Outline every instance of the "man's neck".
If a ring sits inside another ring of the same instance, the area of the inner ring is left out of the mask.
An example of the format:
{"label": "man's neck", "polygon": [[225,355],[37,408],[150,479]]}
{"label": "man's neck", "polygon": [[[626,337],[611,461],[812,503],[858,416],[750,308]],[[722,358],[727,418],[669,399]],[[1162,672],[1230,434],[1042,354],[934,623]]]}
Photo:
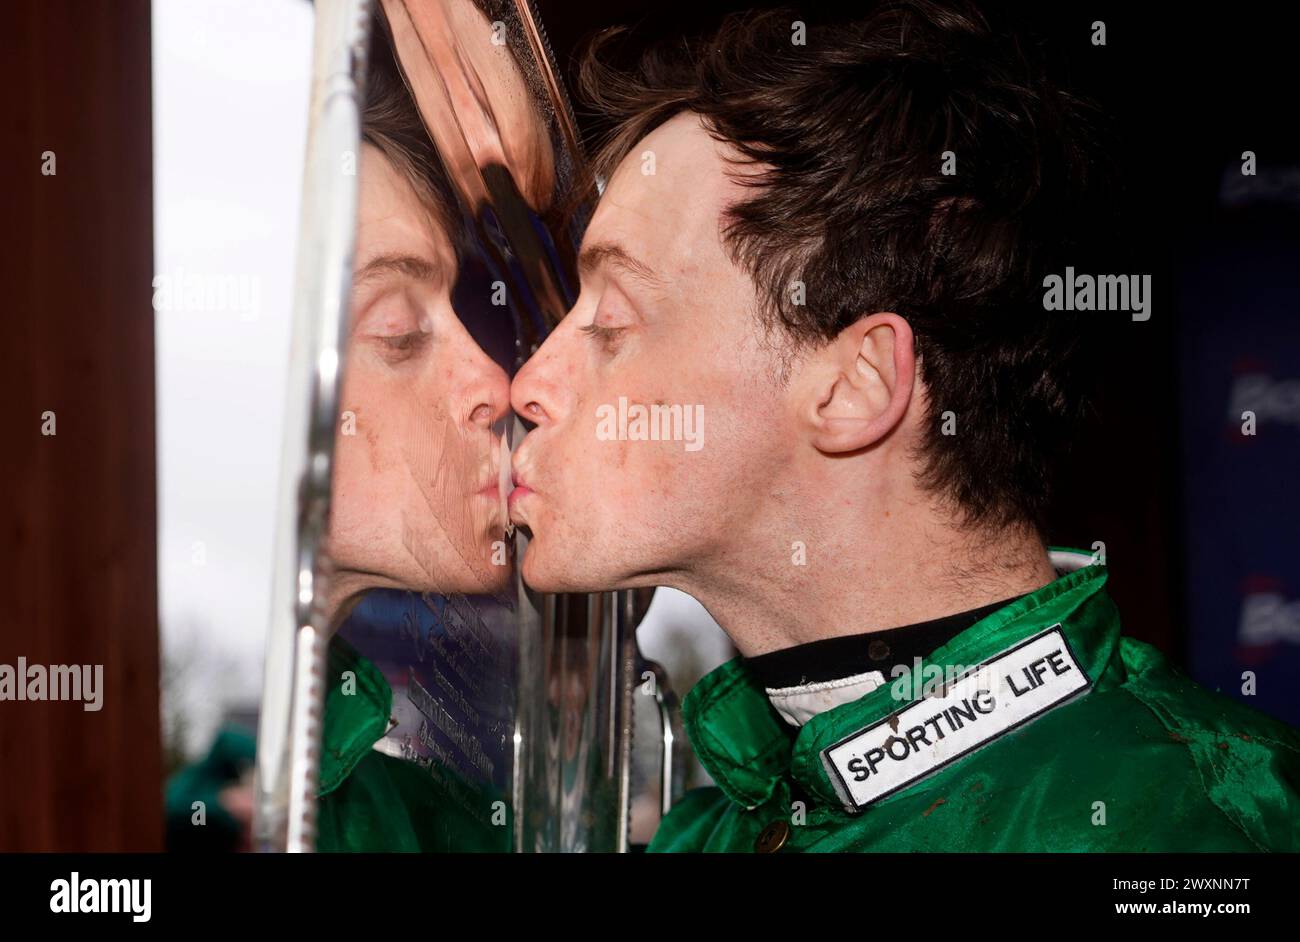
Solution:
{"label": "man's neck", "polygon": [[1056,579],[1045,545],[1032,527],[977,531],[959,527],[929,509],[914,513],[881,511],[866,525],[847,526],[843,518],[811,526],[755,528],[761,533],[790,533],[789,539],[767,537],[740,541],[737,552],[708,573],[698,573],[681,587],[700,601],[730,637],[742,655],[751,657],[815,640],[871,632],[928,621],[1032,592]]}

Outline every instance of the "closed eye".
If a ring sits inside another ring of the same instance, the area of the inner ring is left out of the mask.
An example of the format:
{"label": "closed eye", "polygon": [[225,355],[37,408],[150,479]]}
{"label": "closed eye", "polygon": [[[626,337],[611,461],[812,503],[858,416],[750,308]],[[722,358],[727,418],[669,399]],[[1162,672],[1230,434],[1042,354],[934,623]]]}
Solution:
{"label": "closed eye", "polygon": [[379,342],[381,355],[386,362],[393,366],[411,361],[422,354],[432,335],[430,331],[417,330],[397,334],[387,335],[378,334],[372,335],[372,339]]}
{"label": "closed eye", "polygon": [[621,327],[608,327],[592,323],[579,328],[582,332],[596,340],[607,348],[612,348],[618,341],[625,328]]}
{"label": "closed eye", "polygon": [[410,350],[425,339],[428,335],[427,331],[418,330],[396,335],[378,335],[378,339],[393,350],[404,351]]}

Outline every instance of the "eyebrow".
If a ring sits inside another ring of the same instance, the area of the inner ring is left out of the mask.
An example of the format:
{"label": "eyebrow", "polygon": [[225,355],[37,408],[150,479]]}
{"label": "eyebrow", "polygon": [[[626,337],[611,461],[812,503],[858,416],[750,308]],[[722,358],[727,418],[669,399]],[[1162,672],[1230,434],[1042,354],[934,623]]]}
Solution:
{"label": "eyebrow", "polygon": [[395,275],[419,282],[438,282],[442,274],[440,266],[424,257],[407,254],[384,254],[372,258],[354,274],[353,284],[359,284],[370,279],[386,275]]}
{"label": "eyebrow", "polygon": [[580,274],[590,275],[604,264],[624,271],[643,283],[655,288],[665,288],[665,282],[652,268],[635,258],[619,244],[610,242],[602,242],[583,248],[580,254],[578,265]]}

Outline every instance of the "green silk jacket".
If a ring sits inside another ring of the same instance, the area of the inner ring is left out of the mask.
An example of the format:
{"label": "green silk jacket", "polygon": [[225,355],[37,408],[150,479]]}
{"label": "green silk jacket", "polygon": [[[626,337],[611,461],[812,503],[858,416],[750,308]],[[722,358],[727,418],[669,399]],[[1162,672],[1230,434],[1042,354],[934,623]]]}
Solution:
{"label": "green silk jacket", "polygon": [[[1150,645],[1121,636],[1118,610],[1104,590],[1105,567],[1087,564],[984,618],[929,655],[910,676],[887,681],[860,698],[817,714],[798,729],[784,722],[738,658],[722,665],[693,687],[682,706],[690,742],[717,785],[689,792],[663,820],[648,849],[653,852],[955,851],[959,852],[1300,851],[1300,733],[1279,721],[1191,682]],[[1070,554],[1078,567],[1086,554]]]}
{"label": "green silk jacket", "polygon": [[443,770],[389,755],[373,748],[387,732],[393,697],[392,689],[375,666],[337,636],[330,642],[327,675],[329,682],[323,723],[316,849],[320,852],[499,852],[510,850],[511,818],[507,803]]}

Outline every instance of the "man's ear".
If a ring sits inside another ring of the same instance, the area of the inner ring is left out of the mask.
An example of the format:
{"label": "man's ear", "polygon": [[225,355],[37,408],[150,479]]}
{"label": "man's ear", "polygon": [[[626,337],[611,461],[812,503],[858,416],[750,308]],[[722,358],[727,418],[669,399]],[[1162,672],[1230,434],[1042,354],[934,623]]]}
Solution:
{"label": "man's ear", "polygon": [[806,413],[812,432],[812,444],[821,451],[830,454],[853,452],[870,446],[884,438],[902,419],[911,401],[916,364],[912,330],[906,320],[891,311],[862,317],[817,354],[818,363],[813,372],[815,378]]}

